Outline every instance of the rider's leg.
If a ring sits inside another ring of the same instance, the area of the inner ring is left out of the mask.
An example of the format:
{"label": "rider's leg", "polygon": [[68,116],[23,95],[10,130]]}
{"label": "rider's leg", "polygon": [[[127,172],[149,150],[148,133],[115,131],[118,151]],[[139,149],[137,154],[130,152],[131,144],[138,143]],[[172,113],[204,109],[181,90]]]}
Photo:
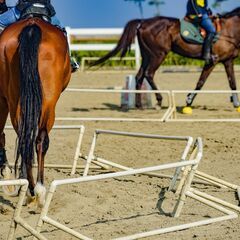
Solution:
{"label": "rider's leg", "polygon": [[203,47],[203,58],[208,64],[212,60],[211,51],[213,43],[214,38],[216,34],[216,31],[211,20],[208,16],[209,15],[203,15],[201,23],[201,25],[207,32],[207,37],[205,39]]}
{"label": "rider's leg", "polygon": [[9,10],[0,15],[0,26],[4,26],[5,27],[15,22],[19,19],[20,15],[19,11],[14,7],[13,8],[9,8]]}
{"label": "rider's leg", "polygon": [[[69,53],[71,62],[72,72],[74,72],[78,70],[79,69],[79,65],[76,60],[72,55],[71,57],[71,52],[69,47]],[[59,20],[56,16],[55,14],[51,19],[52,24],[56,26],[58,26],[62,29],[64,29],[64,32],[67,38],[67,32],[66,32],[64,27],[61,24]]]}
{"label": "rider's leg", "polygon": [[3,1],[0,1],[0,14],[2,14],[7,11],[8,11],[8,8],[5,1],[1,2]]}

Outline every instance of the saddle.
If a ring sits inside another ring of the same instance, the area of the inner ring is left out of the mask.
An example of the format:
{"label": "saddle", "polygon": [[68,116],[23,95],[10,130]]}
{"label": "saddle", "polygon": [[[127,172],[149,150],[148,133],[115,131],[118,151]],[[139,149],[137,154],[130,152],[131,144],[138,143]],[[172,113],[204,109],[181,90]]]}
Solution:
{"label": "saddle", "polygon": [[[191,18],[185,17],[185,18],[181,20],[180,25],[181,23],[181,27],[180,30],[182,38],[186,41],[195,44],[203,44],[207,34],[206,30],[199,25],[199,22],[192,20]],[[218,42],[217,41],[221,32],[222,27],[221,25],[220,18],[215,16],[211,18],[216,30],[217,34],[214,40],[214,42]]]}
{"label": "saddle", "polygon": [[20,19],[24,19],[33,17],[37,17],[41,18],[46,21],[51,23],[51,18],[54,14],[55,16],[55,11],[52,6],[52,5],[40,3],[35,3],[23,2],[23,3],[17,6],[17,7],[21,12],[21,14]]}

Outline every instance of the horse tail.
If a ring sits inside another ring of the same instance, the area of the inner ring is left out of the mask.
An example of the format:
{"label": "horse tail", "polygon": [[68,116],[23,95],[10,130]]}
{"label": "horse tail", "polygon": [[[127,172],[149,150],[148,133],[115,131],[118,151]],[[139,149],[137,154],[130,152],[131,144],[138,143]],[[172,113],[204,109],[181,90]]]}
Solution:
{"label": "horse tail", "polygon": [[129,21],[126,25],[119,41],[118,42],[116,47],[111,51],[101,58],[91,64],[90,67],[102,64],[107,60],[116,55],[119,53],[121,58],[125,56],[127,52],[129,52],[131,48],[131,45],[134,39],[137,34],[137,29],[140,27],[142,20],[137,19],[135,20]]}
{"label": "horse tail", "polygon": [[27,166],[32,167],[34,160],[34,148],[42,106],[42,90],[38,68],[38,55],[39,47],[42,37],[42,32],[39,26],[35,24],[31,24],[23,28],[23,29],[19,36],[19,46],[18,51],[19,57],[20,79],[20,93],[20,118],[18,124],[18,142],[15,166],[15,171],[18,164],[19,157],[21,156],[21,164],[20,162],[21,173],[25,172]]}

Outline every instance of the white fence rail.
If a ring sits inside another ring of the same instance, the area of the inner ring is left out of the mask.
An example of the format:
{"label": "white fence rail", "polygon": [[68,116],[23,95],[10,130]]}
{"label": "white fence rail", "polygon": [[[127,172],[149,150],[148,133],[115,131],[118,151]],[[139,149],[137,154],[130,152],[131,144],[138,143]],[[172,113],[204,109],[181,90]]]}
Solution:
{"label": "white fence rail", "polygon": [[[109,51],[113,49],[116,45],[117,44],[108,43],[102,44],[104,43],[98,44],[100,43],[92,44],[93,43],[87,44],[89,43],[76,44],[72,43],[71,39],[75,36],[75,37],[86,38],[86,37],[94,39],[95,38],[100,38],[100,37],[104,38],[108,38],[114,36],[121,38],[120,37],[123,32],[123,28],[102,28],[82,29],[74,29],[67,27],[66,30],[68,34],[68,40],[71,52],[72,51]],[[131,49],[135,52],[135,56],[136,68],[137,70],[140,66],[140,50],[138,42],[137,37],[135,39],[135,43],[133,44],[132,45]]]}

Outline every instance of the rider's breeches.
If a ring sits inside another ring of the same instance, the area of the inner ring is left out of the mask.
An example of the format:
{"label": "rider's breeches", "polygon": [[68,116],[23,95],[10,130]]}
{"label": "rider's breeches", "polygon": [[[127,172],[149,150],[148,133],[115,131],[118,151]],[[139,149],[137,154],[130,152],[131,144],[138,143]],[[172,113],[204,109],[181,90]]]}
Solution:
{"label": "rider's breeches", "polygon": [[[0,26],[6,27],[11,24],[15,22],[20,18],[20,14],[19,10],[15,7],[11,7],[13,8],[9,8],[9,10],[1,15],[0,16]],[[56,16],[56,15],[51,18],[51,20],[52,24],[60,27],[63,28],[60,22]]]}
{"label": "rider's breeches", "polygon": [[215,34],[216,32],[215,28],[211,20],[207,14],[206,15],[204,14],[202,18],[201,25],[207,32],[208,34],[211,33]]}
{"label": "rider's breeches", "polygon": [[20,13],[17,9],[16,7],[12,7],[14,8],[9,8],[9,10],[5,12],[1,15],[0,16],[0,25],[5,27],[17,21],[20,17]]}

